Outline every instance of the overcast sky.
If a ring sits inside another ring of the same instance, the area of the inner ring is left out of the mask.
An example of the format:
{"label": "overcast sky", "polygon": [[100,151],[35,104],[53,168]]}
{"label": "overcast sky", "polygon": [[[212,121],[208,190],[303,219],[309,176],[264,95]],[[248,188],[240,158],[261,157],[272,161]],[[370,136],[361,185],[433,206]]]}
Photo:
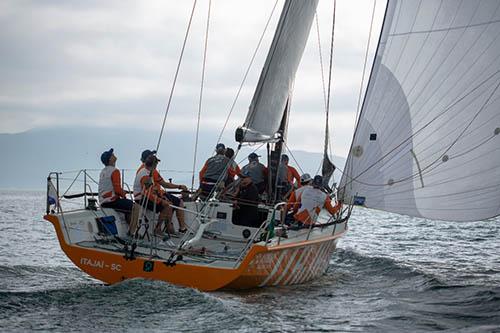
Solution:
{"label": "overcast sky", "polygon": [[[159,132],[193,1],[14,1],[0,1],[0,133],[16,133],[35,128],[58,126],[75,126],[143,128]],[[202,125],[205,129],[220,131],[274,4],[274,0],[213,0],[210,25],[202,117]],[[352,134],[373,5],[373,0],[338,0],[335,38],[333,99],[332,140],[334,155],[346,156]],[[310,151],[322,151],[324,123],[324,105],[316,25],[314,24],[296,79],[289,130],[289,148]],[[209,0],[199,0],[166,127],[166,137],[180,130],[194,132],[200,87],[205,25]],[[280,0],[225,133],[226,140],[232,140],[235,128],[243,122],[283,4]],[[324,65],[327,70],[333,1],[320,0],[318,14]],[[385,1],[378,1],[376,5],[368,74],[385,8]]]}

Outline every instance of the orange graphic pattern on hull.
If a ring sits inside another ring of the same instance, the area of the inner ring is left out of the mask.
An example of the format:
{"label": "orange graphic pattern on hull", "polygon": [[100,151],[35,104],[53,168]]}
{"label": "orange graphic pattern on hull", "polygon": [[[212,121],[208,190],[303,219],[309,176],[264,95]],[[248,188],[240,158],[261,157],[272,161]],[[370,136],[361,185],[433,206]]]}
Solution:
{"label": "orange graphic pattern on hull", "polygon": [[328,266],[332,254],[336,247],[337,239],[329,239],[323,241],[298,247],[291,247],[282,249],[278,249],[256,254],[240,277],[230,284],[227,288],[235,288],[239,289],[244,288],[283,285],[299,284],[313,279],[323,274]]}

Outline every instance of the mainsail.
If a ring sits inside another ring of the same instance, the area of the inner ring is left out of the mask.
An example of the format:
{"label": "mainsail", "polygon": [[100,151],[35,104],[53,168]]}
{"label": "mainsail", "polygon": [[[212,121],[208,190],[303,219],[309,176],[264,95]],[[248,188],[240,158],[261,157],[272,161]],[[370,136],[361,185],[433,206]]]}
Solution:
{"label": "mainsail", "polygon": [[353,200],[368,207],[410,215],[445,220],[462,221],[484,219],[500,215],[500,1],[459,1],[427,0],[413,1],[389,0],[371,75],[347,162],[340,186],[340,193],[345,201]]}
{"label": "mainsail", "polygon": [[244,125],[237,130],[237,141],[245,142],[272,141],[279,128],[285,109],[286,103],[292,88],[297,69],[303,54],[317,6],[319,0],[287,0],[284,5],[274,37],[253,98]]}

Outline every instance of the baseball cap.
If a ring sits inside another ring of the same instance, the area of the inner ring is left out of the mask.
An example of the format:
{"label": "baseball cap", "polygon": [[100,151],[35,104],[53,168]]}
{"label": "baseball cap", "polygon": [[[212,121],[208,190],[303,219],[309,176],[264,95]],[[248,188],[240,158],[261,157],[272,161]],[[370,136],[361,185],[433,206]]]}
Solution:
{"label": "baseball cap", "polygon": [[311,181],[312,179],[310,175],[311,174],[305,173],[300,177],[302,183],[305,183]]}
{"label": "baseball cap", "polygon": [[261,156],[259,155],[257,155],[257,154],[253,152],[252,154],[251,152],[248,156],[249,159],[255,159]]}
{"label": "baseball cap", "polygon": [[323,184],[323,177],[319,175],[316,175],[313,180],[312,185],[315,187],[321,187]]}
{"label": "baseball cap", "polygon": [[146,158],[150,155],[156,154],[157,151],[155,150],[150,150],[146,149],[148,150],[144,150],[141,155],[141,161],[144,162],[145,162]]}
{"label": "baseball cap", "polygon": [[101,155],[101,161],[104,165],[108,165],[110,159],[113,154],[114,149],[112,148],[107,151],[103,152]]}
{"label": "baseball cap", "polygon": [[151,166],[155,163],[159,162],[160,161],[154,154],[150,154],[145,160],[144,162],[146,166]]}
{"label": "baseball cap", "polygon": [[281,160],[284,161],[289,161],[289,159],[288,155],[284,154],[281,156]]}
{"label": "baseball cap", "polygon": [[222,143],[218,143],[216,146],[216,151],[223,150],[225,150],[225,145]]}

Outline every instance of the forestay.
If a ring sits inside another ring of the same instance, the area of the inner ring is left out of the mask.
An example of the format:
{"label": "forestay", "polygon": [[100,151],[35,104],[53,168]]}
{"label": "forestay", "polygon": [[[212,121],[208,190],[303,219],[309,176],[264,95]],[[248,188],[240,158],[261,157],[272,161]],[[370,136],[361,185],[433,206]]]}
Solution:
{"label": "forestay", "polygon": [[276,31],[252,101],[244,125],[237,131],[241,134],[237,140],[243,142],[272,141],[279,128],[284,112],[287,100],[291,91],[298,66],[300,62],[308,37],[317,6],[319,0],[286,0]]}
{"label": "forestay", "polygon": [[399,213],[436,219],[461,221],[486,219],[500,214],[500,1],[440,1],[436,0],[408,1],[388,1],[385,19],[371,75],[344,175],[341,181],[341,193],[346,201],[352,199],[369,207]]}

